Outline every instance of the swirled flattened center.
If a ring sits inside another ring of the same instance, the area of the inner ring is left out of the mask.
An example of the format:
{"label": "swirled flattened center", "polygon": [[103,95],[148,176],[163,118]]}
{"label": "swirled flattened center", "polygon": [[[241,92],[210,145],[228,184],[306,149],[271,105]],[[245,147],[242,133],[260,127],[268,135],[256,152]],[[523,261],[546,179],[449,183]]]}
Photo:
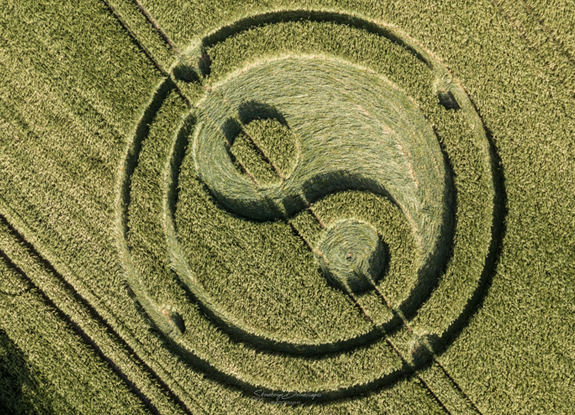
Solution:
{"label": "swirled flattened center", "polygon": [[362,221],[350,219],[337,222],[326,231],[319,244],[318,258],[325,275],[333,285],[345,292],[351,291],[358,292],[366,290],[374,286],[375,282],[382,273],[386,263],[387,256],[384,246],[380,240],[376,230],[368,224]]}

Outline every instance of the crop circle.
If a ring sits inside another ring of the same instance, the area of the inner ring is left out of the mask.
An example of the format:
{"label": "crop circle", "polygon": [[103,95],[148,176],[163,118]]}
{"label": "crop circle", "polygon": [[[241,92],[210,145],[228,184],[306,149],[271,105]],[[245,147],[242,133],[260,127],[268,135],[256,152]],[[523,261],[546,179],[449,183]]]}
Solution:
{"label": "crop circle", "polygon": [[[118,223],[126,242],[119,249],[133,293],[154,325],[186,360],[217,378],[247,390],[289,390],[321,393],[324,399],[351,396],[391,382],[421,366],[453,339],[481,292],[494,259],[500,221],[498,187],[493,152],[480,119],[464,89],[443,64],[406,35],[381,25],[346,16],[323,13],[280,12],[244,20],[211,34],[189,50],[157,92],[136,133],[123,171]],[[332,35],[365,37],[372,47],[356,57]],[[146,125],[164,117],[166,126],[179,118],[170,137],[158,136]],[[249,44],[265,29],[270,41],[265,54]],[[321,382],[312,376],[319,371],[332,371],[331,382]],[[278,365],[286,369],[279,384],[269,371]],[[291,32],[293,43],[283,41],[274,27]],[[267,308],[268,298],[285,299],[281,307]],[[149,255],[152,236],[162,242],[153,245],[162,255]],[[158,177],[156,187],[144,184],[143,177]],[[155,233],[138,232],[153,223]],[[446,296],[458,299],[445,307]],[[366,368],[365,360],[382,362]],[[256,350],[261,361],[252,362]]]}

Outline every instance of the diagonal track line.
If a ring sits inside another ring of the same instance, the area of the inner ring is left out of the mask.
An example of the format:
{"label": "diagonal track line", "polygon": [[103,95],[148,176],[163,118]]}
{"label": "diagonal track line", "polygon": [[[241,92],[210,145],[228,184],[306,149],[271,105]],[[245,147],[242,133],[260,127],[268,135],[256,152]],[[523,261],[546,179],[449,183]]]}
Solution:
{"label": "diagonal track line", "polygon": [[431,394],[433,398],[447,414],[451,415],[451,413],[442,402],[439,398],[432,390],[428,384],[422,378],[419,374],[415,374],[418,380],[425,389]]}
{"label": "diagonal track line", "polygon": [[571,64],[575,66],[575,60],[571,54],[560,44],[555,35],[551,33],[551,32],[543,22],[543,21],[537,12],[524,0],[521,1],[524,8],[528,13],[540,26],[542,31],[546,33],[549,39],[555,44],[557,48],[560,52]]}
{"label": "diagonal track line", "polygon": [[[241,160],[235,159],[240,166],[244,172],[250,179],[254,187],[259,186],[259,183],[255,176],[251,173],[245,164]],[[225,133],[209,115],[207,112],[200,108],[199,109],[205,118],[225,137]],[[230,149],[232,145],[227,139],[225,144],[228,149]]]}
{"label": "diagonal track line", "polygon": [[308,240],[303,236],[294,224],[290,221],[288,221],[289,224],[293,232],[305,243],[309,250],[313,253],[318,253],[319,255],[319,252],[315,250]]}
{"label": "diagonal track line", "polygon": [[[4,251],[0,249],[0,257],[28,283],[29,287],[35,289],[42,298],[45,304],[54,309],[57,316],[68,324],[96,353],[127,385],[132,392],[136,395],[153,414],[159,415],[160,413],[153,403],[149,399],[127,376],[110,357],[105,354],[95,340],[86,333],[71,317],[58,307],[50,297],[15,263],[12,260]],[[4,216],[0,215],[0,223],[8,228],[13,237],[18,239],[21,244],[25,245],[29,248],[28,243],[23,238],[8,222]],[[55,270],[48,268],[52,272]]]}
{"label": "diagonal track line", "polygon": [[483,415],[479,409],[467,394],[463,390],[445,368],[434,355],[433,360],[441,370],[453,386],[463,397],[479,415]]}
{"label": "diagonal track line", "polygon": [[[113,5],[107,0],[101,0],[116,19],[128,34],[132,40],[133,43],[137,46],[152,63],[161,74],[167,78],[171,78],[170,74],[159,62],[150,51],[138,37],[135,32]],[[169,39],[165,33],[157,24],[151,15],[148,17],[149,13],[145,14],[145,16],[168,44],[173,49],[177,56],[181,56],[181,53],[173,42]],[[191,107],[193,106],[189,98],[181,89],[177,82],[174,82],[176,90],[181,98]],[[140,2],[138,8],[143,14],[145,10],[141,6]]]}
{"label": "diagonal track line", "polygon": [[[528,47],[536,56],[540,57],[542,55],[529,39],[525,31],[518,22],[516,25],[512,20],[508,13],[500,3],[499,0],[490,0],[492,4],[500,13],[508,23],[520,36]],[[565,91],[568,95],[573,96],[574,94],[572,88],[567,85],[562,77],[554,70],[550,66],[546,59],[541,59],[543,64]],[[561,53],[561,55],[567,59],[570,63],[575,64],[568,55]],[[525,10],[529,13],[529,11],[526,6]],[[532,18],[534,17],[530,14]]]}
{"label": "diagonal track line", "polygon": [[[161,415],[156,407],[140,389],[117,365],[112,359],[105,354],[95,340],[90,337],[77,323],[73,321],[69,315],[63,312],[43,290],[33,282],[31,278],[0,249],[0,257],[26,281],[31,289],[35,289],[42,299],[44,303],[54,310],[56,316],[62,320],[88,345],[95,351],[97,356],[108,365],[111,369],[128,387],[142,402],[149,411],[155,415]],[[0,216],[0,221],[7,225],[11,228],[3,216]]]}
{"label": "diagonal track line", "polygon": [[164,76],[169,77],[169,74],[166,70],[158,61],[144,44],[140,41],[135,32],[131,27],[125,20],[111,3],[107,0],[101,0],[105,5],[111,13],[118,21],[131,38],[135,45],[139,47],[145,55]]}
{"label": "diagonal track line", "polygon": [[[394,343],[383,333],[386,344],[395,352],[400,359],[403,365],[410,368],[413,375],[417,378],[419,382],[439,405],[446,414],[451,415],[451,413],[439,397],[435,394],[431,388],[423,379],[412,367]],[[354,293],[348,292],[348,296],[354,306],[360,310],[365,319],[369,321],[373,326],[377,328],[375,322],[353,294]],[[289,223],[294,231],[306,244],[312,253],[316,253],[325,259],[321,253],[321,252],[314,250],[308,241],[300,234],[295,226],[290,221]],[[411,333],[411,329],[408,326],[408,328]],[[392,308],[392,312],[396,313]],[[461,390],[458,386],[457,390]],[[446,375],[448,375],[446,371]]]}
{"label": "diagonal track line", "polygon": [[151,23],[154,28],[162,38],[172,49],[176,54],[176,55],[181,56],[182,54],[177,46],[160,26],[157,21],[147,10],[139,0],[131,0],[138,8],[147,20]]}
{"label": "diagonal track line", "polygon": [[[285,177],[279,168],[254,139],[250,133],[249,135],[249,129],[241,120],[238,114],[233,110],[231,105],[219,91],[215,91],[223,104],[225,104],[229,112],[240,126],[243,132],[259,154],[275,171],[281,181],[285,181]],[[300,196],[306,203],[306,208],[312,215],[323,229],[327,228],[325,224],[313,209],[308,201],[302,193]],[[247,175],[251,178],[253,183],[257,186],[259,185],[256,178],[252,176],[245,166],[238,160]],[[212,90],[206,85],[208,92],[212,94]],[[231,145],[227,142],[228,147]],[[301,237],[297,231],[295,232]],[[306,240],[306,244],[309,245]],[[313,252],[314,250],[310,248]]]}
{"label": "diagonal track line", "polygon": [[[445,413],[451,415],[451,413],[437,395],[433,391],[431,388],[422,378],[412,367],[397,347],[384,333],[385,341],[388,345],[398,356],[404,365],[410,368],[412,373],[433,398],[440,406]],[[360,309],[365,318],[375,326],[375,322],[374,321],[369,314],[359,303],[354,295],[350,291],[348,294],[357,307]]]}
{"label": "diagonal track line", "polygon": [[[4,207],[4,211],[0,213],[0,220],[21,243],[23,247],[33,255],[36,259],[58,282],[75,303],[79,305],[88,316],[104,329],[110,340],[120,346],[120,350],[124,350],[129,359],[145,371],[148,376],[157,386],[163,392],[186,414],[191,415],[187,407],[179,397],[148,364],[143,361],[136,352],[124,339],[106,320],[64,277],[47,258],[40,254],[34,245],[26,239],[24,235],[8,218],[5,211],[7,207],[0,197],[0,207]],[[51,297],[46,294],[30,277],[23,273],[26,279],[37,288],[49,305],[55,308],[61,317],[73,327],[87,343],[91,345],[104,360],[128,385],[140,399],[143,399],[144,404],[150,408],[154,414],[159,414],[158,410],[130,379],[123,372],[112,359],[105,354],[95,340],[85,332],[79,324],[75,322],[73,318],[62,310]]]}
{"label": "diagonal track line", "polygon": [[[456,391],[457,391],[461,394],[465,401],[467,401],[473,409],[476,412],[481,415],[481,412],[475,404],[467,394],[463,390],[440,362],[434,354],[432,354],[433,358],[433,362],[440,368]],[[391,304],[384,295],[374,283],[374,288],[379,297],[383,300],[385,304],[394,315],[399,317],[403,324],[410,333],[413,333],[413,330],[410,326],[407,320],[401,312],[398,312],[392,308]]]}
{"label": "diagonal track line", "polygon": [[247,126],[242,122],[238,114],[233,110],[231,105],[226,99],[220,91],[214,90],[216,91],[210,89],[209,93],[210,92],[217,95],[222,103],[226,105],[228,112],[232,115],[234,119],[240,126],[243,132],[249,140],[261,157],[274,169],[276,173],[282,181],[286,178],[284,176],[280,170],[273,162],[269,157],[253,138],[251,134],[249,134]]}

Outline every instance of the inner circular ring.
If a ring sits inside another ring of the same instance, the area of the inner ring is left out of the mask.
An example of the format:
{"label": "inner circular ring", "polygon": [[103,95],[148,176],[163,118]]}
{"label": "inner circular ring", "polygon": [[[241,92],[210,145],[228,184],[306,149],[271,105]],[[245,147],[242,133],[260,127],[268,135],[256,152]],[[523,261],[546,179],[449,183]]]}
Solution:
{"label": "inner circular ring", "polygon": [[[437,247],[446,243],[449,233],[444,229],[450,213],[446,197],[450,192],[444,158],[433,130],[418,108],[403,92],[379,75],[337,60],[306,58],[291,58],[271,61],[256,65],[218,86],[198,104],[197,123],[193,143],[193,156],[197,174],[213,196],[232,213],[257,221],[278,220],[290,221],[293,216],[328,194],[349,189],[367,191],[389,199],[406,217],[418,242],[416,259],[418,271],[429,281],[434,279],[445,260],[438,252],[445,253]],[[299,138],[299,156],[292,174],[278,184],[265,186],[256,184],[238,171],[229,154],[230,140],[246,123],[243,113],[264,106],[280,116]],[[275,350],[296,353],[324,353],[357,346],[381,336],[382,330],[391,331],[400,321],[392,315],[366,333],[334,333],[331,342],[311,338],[306,341],[275,337],[236,315],[224,311],[193,277],[193,271],[181,260],[183,251],[177,243],[171,247],[177,274],[185,281],[193,296],[216,323],[240,339]],[[280,83],[269,82],[270,73],[284,82]],[[343,132],[337,122],[345,118],[346,128]],[[406,299],[415,307],[417,301]]]}

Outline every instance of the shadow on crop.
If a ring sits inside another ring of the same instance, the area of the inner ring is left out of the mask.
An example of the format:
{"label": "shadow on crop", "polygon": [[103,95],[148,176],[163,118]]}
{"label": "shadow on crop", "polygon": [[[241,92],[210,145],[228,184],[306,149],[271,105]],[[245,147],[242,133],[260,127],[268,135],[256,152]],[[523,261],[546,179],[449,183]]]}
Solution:
{"label": "shadow on crop", "polygon": [[46,397],[45,398],[30,373],[25,356],[21,349],[9,338],[5,331],[0,329],[0,413],[8,415],[15,415],[36,413],[51,414],[55,413]]}

